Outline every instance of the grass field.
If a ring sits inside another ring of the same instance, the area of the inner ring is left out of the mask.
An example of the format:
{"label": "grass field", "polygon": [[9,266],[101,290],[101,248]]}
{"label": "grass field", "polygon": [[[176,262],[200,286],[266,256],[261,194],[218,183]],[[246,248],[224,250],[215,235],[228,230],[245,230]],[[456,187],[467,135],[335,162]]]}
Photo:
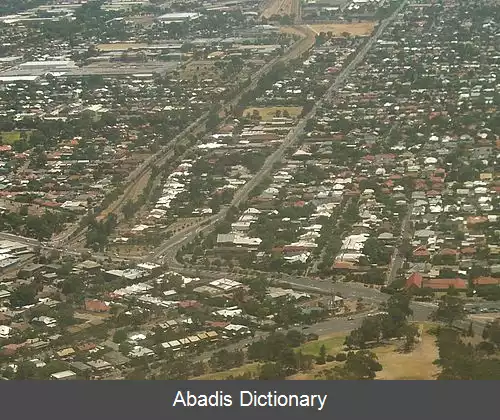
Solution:
{"label": "grass field", "polygon": [[[378,347],[372,350],[376,353],[384,369],[376,375],[378,380],[434,380],[439,370],[433,363],[438,357],[438,350],[435,341],[435,337],[428,333],[428,326],[423,326],[422,341],[417,344],[414,350],[409,353],[403,353],[398,350],[398,345],[394,344]],[[324,344],[328,354],[336,355],[342,348],[344,335],[336,335],[323,340],[307,343],[302,347],[304,353],[318,355],[320,346]],[[311,372],[297,374],[290,377],[289,380],[306,380],[315,379],[316,375],[335,366],[341,364],[338,362],[331,362],[321,366],[315,365]]]}
{"label": "grass field", "polygon": [[[435,337],[428,332],[430,325],[424,324],[422,328],[422,338],[411,353],[403,353],[399,351],[399,347],[397,343],[380,346],[371,350],[377,355],[383,367],[382,371],[377,374],[376,380],[434,380],[439,371],[438,367],[433,364],[438,357],[438,351],[435,341]],[[326,349],[326,353],[334,356],[342,351],[346,332],[323,336],[318,340],[306,343],[298,348],[302,353],[317,356],[323,344]],[[198,380],[224,380],[231,376],[237,376],[247,372],[257,374],[260,363],[249,363],[237,368],[220,372],[207,374],[193,379]],[[321,372],[343,364],[334,360],[323,365],[314,365],[311,371],[298,373],[287,378],[289,380],[314,380]]]}
{"label": "grass field", "polygon": [[353,36],[357,36],[370,35],[372,32],[376,22],[370,22],[366,22],[331,24],[326,23],[324,24],[315,24],[309,25],[309,28],[317,34],[322,33],[332,32],[336,36],[340,36],[343,32],[348,33]]}
{"label": "grass field", "polygon": [[281,116],[283,116],[283,112],[286,110],[291,118],[297,118],[302,112],[302,107],[288,107],[256,107],[246,108],[243,112],[243,116],[247,116],[248,114],[252,115],[255,109],[257,110],[263,121],[271,121],[275,117],[277,111],[281,111]]}
{"label": "grass field", "polygon": [[0,132],[1,139],[3,144],[13,144],[19,141],[21,137],[21,132],[17,131],[10,131],[8,132]]}
{"label": "grass field", "polygon": [[308,354],[318,356],[321,346],[325,346],[327,354],[335,355],[342,350],[345,337],[345,333],[338,333],[330,335],[321,337],[319,340],[313,341],[303,344],[300,348],[303,354]]}

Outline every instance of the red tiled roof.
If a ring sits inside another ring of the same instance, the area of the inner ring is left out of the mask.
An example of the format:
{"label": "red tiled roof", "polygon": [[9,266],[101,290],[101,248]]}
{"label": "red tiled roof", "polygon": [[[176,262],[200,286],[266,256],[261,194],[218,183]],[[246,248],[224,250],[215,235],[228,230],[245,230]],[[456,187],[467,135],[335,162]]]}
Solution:
{"label": "red tiled roof", "polygon": [[439,253],[440,255],[445,256],[455,256],[459,254],[459,251],[455,250],[456,249],[444,248]]}
{"label": "red tiled roof", "polygon": [[474,279],[473,282],[474,284],[479,286],[484,285],[499,285],[500,283],[500,278],[482,276]]}
{"label": "red tiled roof", "polygon": [[396,155],[394,154],[380,154],[375,156],[377,157],[375,158],[380,159],[387,159],[392,160],[396,158]]}
{"label": "red tiled roof", "polygon": [[87,311],[96,312],[105,312],[109,311],[110,307],[104,302],[96,299],[86,299],[85,302],[85,308]]}
{"label": "red tiled roof", "polygon": [[229,326],[230,322],[218,321],[207,321],[204,323],[208,326],[215,328],[225,328],[228,324]]}
{"label": "red tiled roof", "polygon": [[187,300],[185,301],[180,301],[178,302],[178,306],[182,308],[186,308],[199,307],[200,305],[200,303],[198,301],[194,300]]}
{"label": "red tiled roof", "polygon": [[96,348],[96,344],[92,343],[84,343],[80,344],[76,347],[77,349],[78,350],[82,352],[88,351]]}
{"label": "red tiled roof", "polygon": [[416,256],[429,256],[430,254],[428,250],[424,247],[422,246],[420,247],[419,247],[413,251],[413,255]]}
{"label": "red tiled roof", "polygon": [[285,245],[283,248],[283,253],[292,252],[300,252],[310,248],[310,247],[302,245]]}
{"label": "red tiled roof", "polygon": [[17,344],[13,343],[9,344],[7,344],[1,348],[1,353],[6,356],[14,355],[18,350],[26,346],[26,342],[23,343]]}
{"label": "red tiled roof", "polygon": [[467,218],[467,224],[472,225],[477,224],[484,223],[488,221],[488,218],[485,216],[471,216]]}
{"label": "red tiled roof", "polygon": [[435,279],[430,279],[424,282],[424,286],[436,290],[445,290],[452,286],[460,290],[467,289],[468,285],[466,280],[459,278],[452,278],[444,279],[439,278]]}
{"label": "red tiled roof", "polygon": [[405,288],[409,288],[413,286],[416,287],[420,288],[422,287],[423,277],[420,273],[415,272],[409,276],[405,284]]}
{"label": "red tiled roof", "polygon": [[355,267],[354,263],[348,262],[337,262],[333,264],[332,268],[335,269],[354,269]]}

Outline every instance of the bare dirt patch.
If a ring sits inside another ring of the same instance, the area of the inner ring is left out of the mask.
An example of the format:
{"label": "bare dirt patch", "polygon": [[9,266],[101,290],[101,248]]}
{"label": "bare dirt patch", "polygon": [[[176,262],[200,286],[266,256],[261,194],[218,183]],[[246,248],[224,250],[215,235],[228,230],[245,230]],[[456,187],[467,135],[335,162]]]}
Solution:
{"label": "bare dirt patch", "polygon": [[347,23],[332,23],[316,24],[308,25],[309,28],[317,34],[321,33],[321,32],[325,33],[332,32],[334,36],[340,36],[345,33],[347,33],[353,36],[361,36],[370,35],[373,31],[376,22],[365,21],[367,22]]}
{"label": "bare dirt patch", "polygon": [[181,79],[191,79],[195,76],[200,80],[209,79],[220,80],[221,72],[215,65],[216,60],[194,60],[187,63],[180,73]]}
{"label": "bare dirt patch", "polygon": [[[401,353],[397,343],[379,347],[371,350],[378,356],[379,360],[383,367],[383,370],[377,374],[376,380],[434,380],[439,372],[439,368],[433,363],[438,357],[438,350],[435,341],[435,337],[428,332],[428,328],[423,325],[422,339],[410,353]],[[344,335],[337,334],[321,338],[317,341],[312,343],[308,343],[303,346],[303,350],[304,354],[313,354],[317,355],[322,344],[325,345],[327,353],[334,355],[342,350],[342,346]],[[314,379],[324,371],[341,364],[341,363],[333,361],[322,365],[315,365],[310,372],[302,372],[289,377],[290,380],[309,380]]]}
{"label": "bare dirt patch", "polygon": [[425,332],[422,335],[422,340],[411,353],[401,353],[395,350],[394,346],[390,346],[375,350],[384,369],[376,375],[378,380],[434,380],[439,372],[438,367],[432,363],[438,358],[438,350],[435,341],[435,337]]}

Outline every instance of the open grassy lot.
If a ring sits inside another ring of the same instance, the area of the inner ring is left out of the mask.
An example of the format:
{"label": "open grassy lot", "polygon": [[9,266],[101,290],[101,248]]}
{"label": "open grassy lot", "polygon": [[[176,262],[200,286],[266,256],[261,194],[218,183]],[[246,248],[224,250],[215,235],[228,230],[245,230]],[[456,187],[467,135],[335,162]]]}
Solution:
{"label": "open grassy lot", "polygon": [[360,36],[367,35],[371,34],[375,25],[375,22],[365,21],[367,22],[347,23],[333,23],[315,24],[309,25],[309,28],[317,34],[322,33],[332,32],[335,36],[339,36],[344,32],[354,36]]}
{"label": "open grassy lot", "polygon": [[438,350],[435,341],[435,337],[429,334],[427,329],[424,329],[421,342],[417,344],[414,350],[410,353],[401,353],[396,350],[396,346],[390,346],[377,349],[376,353],[384,369],[377,374],[377,379],[386,380],[433,380],[439,372],[439,368],[432,363],[438,358]]}
{"label": "open grassy lot", "polygon": [[181,79],[192,79],[195,75],[199,80],[208,79],[220,80],[221,76],[221,70],[215,66],[216,60],[191,60],[181,69],[180,74]]}
{"label": "open grassy lot", "polygon": [[[5,132],[0,132],[1,139],[3,144],[9,144],[11,145],[17,142],[21,139],[21,132],[19,131],[3,131]],[[29,137],[29,132],[26,132],[27,138]]]}
{"label": "open grassy lot", "polygon": [[336,355],[337,353],[342,351],[344,340],[345,342],[345,333],[338,333],[330,335],[323,336],[318,340],[305,343],[299,348],[303,354],[308,354],[318,356],[321,346],[325,346],[327,354]]}
{"label": "open grassy lot", "polygon": [[[378,347],[372,350],[378,357],[383,367],[382,371],[377,373],[377,380],[434,380],[439,371],[438,367],[432,363],[438,358],[438,350],[435,341],[435,337],[428,332],[428,326],[423,326],[422,339],[410,353],[403,353],[399,351],[399,345],[396,343]],[[340,350],[341,352],[344,336],[337,335],[323,340],[319,340],[315,342],[307,343],[303,346],[303,352],[317,355],[322,344],[324,344],[328,354],[336,355]],[[308,380],[313,379],[324,370],[328,370],[340,364],[339,362],[331,362],[321,366],[316,365],[310,372],[296,374],[288,378],[291,380]]]}
{"label": "open grassy lot", "polygon": [[[438,358],[438,351],[435,341],[435,337],[429,333],[430,324],[421,324],[422,333],[421,340],[410,353],[403,353],[399,351],[400,344],[396,342],[371,349],[378,357],[383,367],[382,371],[377,374],[377,380],[434,380],[440,369],[432,363]],[[298,348],[302,353],[317,356],[323,344],[326,349],[326,353],[334,356],[342,351],[346,332],[323,336],[318,340],[306,343]],[[237,376],[247,372],[255,375],[258,371],[260,363],[247,363],[239,368],[204,375],[193,379],[200,380],[222,380],[232,376]],[[298,373],[287,378],[289,380],[310,380],[315,379],[324,371],[343,364],[334,360],[323,365],[314,365],[311,371]]]}
{"label": "open grassy lot", "polygon": [[255,110],[258,112],[262,119],[262,121],[270,121],[277,116],[277,111],[281,111],[281,116],[283,116],[283,112],[286,110],[291,118],[296,118],[300,115],[302,111],[302,107],[289,107],[286,106],[282,107],[254,107],[246,108],[243,112],[243,116],[247,116],[248,114],[252,115]]}

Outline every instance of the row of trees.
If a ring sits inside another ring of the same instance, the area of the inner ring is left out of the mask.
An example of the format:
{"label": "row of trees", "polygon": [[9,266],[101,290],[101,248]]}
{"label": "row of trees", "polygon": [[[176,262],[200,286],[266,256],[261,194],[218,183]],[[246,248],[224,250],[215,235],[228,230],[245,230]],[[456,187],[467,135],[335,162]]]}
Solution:
{"label": "row of trees", "polygon": [[465,334],[449,326],[439,328],[436,332],[439,352],[439,357],[436,363],[442,368],[438,378],[442,380],[496,380],[500,379],[500,359],[498,359],[498,352],[500,345],[500,322],[497,320],[484,328],[482,335],[482,341],[475,345],[471,339],[474,334],[472,323]]}
{"label": "row of trees", "polygon": [[105,220],[97,221],[95,218],[91,218],[87,235],[87,241],[86,246],[98,250],[103,251],[108,243],[108,238],[111,233],[115,227],[117,223],[117,218],[115,214],[110,213]]}
{"label": "row of trees", "polygon": [[18,213],[10,212],[6,212],[0,215],[0,230],[12,232],[23,236],[32,237],[39,240],[45,240],[50,239],[53,234],[61,231],[65,223],[74,219],[74,215],[68,212],[60,211],[46,211],[39,215],[28,214],[28,206],[23,206]]}
{"label": "row of trees", "polygon": [[410,306],[411,296],[404,292],[398,292],[390,297],[387,303],[381,307],[386,311],[378,315],[365,318],[360,327],[354,330],[346,337],[345,344],[350,348],[356,348],[365,349],[371,344],[379,344],[381,340],[393,338],[404,338],[403,350],[410,351],[416,342],[416,338],[418,334],[418,330],[416,326],[408,322],[408,318],[414,314]]}

